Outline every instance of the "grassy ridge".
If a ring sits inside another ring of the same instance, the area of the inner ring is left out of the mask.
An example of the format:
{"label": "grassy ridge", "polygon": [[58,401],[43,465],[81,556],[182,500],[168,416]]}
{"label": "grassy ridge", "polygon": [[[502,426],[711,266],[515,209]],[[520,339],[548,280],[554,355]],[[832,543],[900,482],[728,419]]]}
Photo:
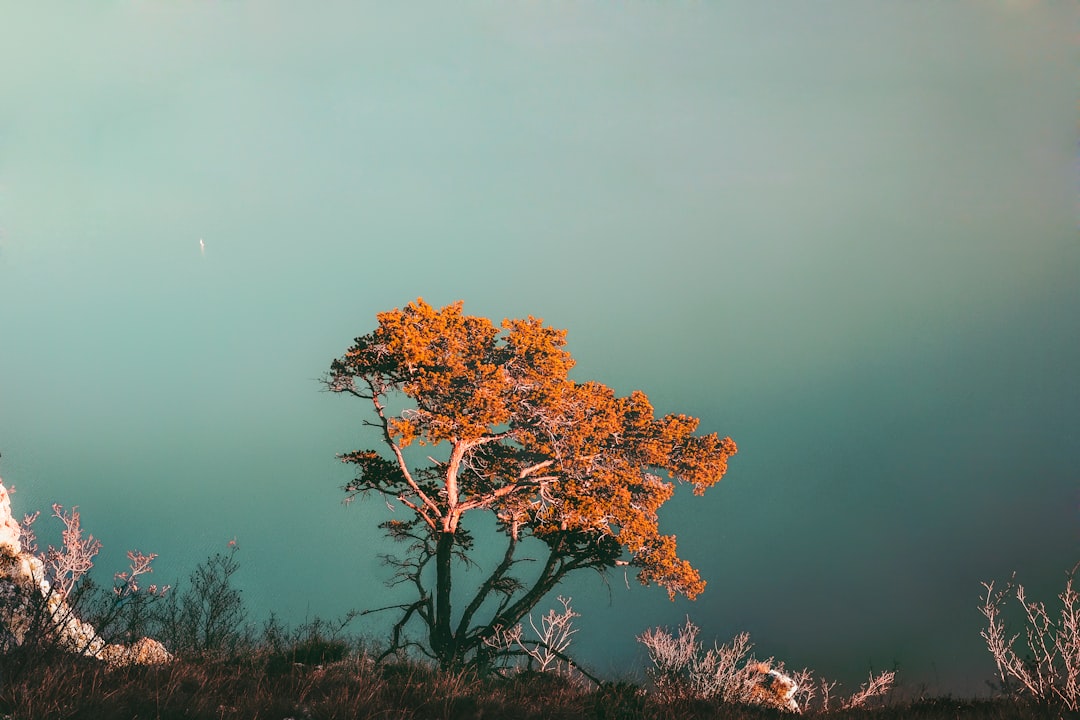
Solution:
{"label": "grassy ridge", "polygon": [[[735,682],[752,661],[748,634],[710,650],[697,640],[698,629],[688,620],[676,635],[658,628],[643,638],[654,666],[648,688],[631,682],[593,683],[582,674],[509,669],[481,676],[475,670],[445,671],[395,655],[380,663],[372,658],[387,656],[344,633],[355,612],[333,622],[317,618],[291,630],[271,616],[259,633],[249,624],[240,593],[230,582],[237,569],[234,544],[227,552],[214,555],[194,571],[180,593],[127,593],[96,585],[87,578],[66,596],[106,639],[128,643],[145,635],[161,638],[175,655],[169,665],[111,668],[100,660],[60,650],[49,631],[17,643],[13,634],[0,649],[0,720],[179,718],[202,719],[510,720],[550,719],[629,720],[761,719],[794,717],[780,710],[725,703],[720,698],[747,699],[724,685],[694,685],[696,675]],[[1009,679],[1042,678],[1046,687],[1025,696],[975,700],[867,695],[858,702],[833,702],[848,709],[806,711],[805,716],[845,719],[979,720],[1080,719],[1077,714],[1060,712],[1049,703],[1073,703],[1071,675],[1080,641],[1080,595],[1072,587],[1076,567],[1068,575],[1061,619],[1052,623],[1040,604],[1025,604],[1034,639],[1050,637],[1034,660],[1020,658],[1008,643],[999,609],[1009,596],[1024,601],[1023,587],[1011,583],[997,593],[989,582],[983,611],[990,625],[985,634],[995,658],[1010,668]],[[577,617],[565,600],[563,614],[551,612],[556,626]],[[44,599],[35,618],[51,618]]]}
{"label": "grassy ridge", "polygon": [[[15,654],[3,659],[0,669],[5,681],[0,701],[0,714],[11,720],[52,720],[59,718],[103,720],[143,718],[214,720],[236,719],[477,720],[686,720],[707,719],[756,720],[793,717],[780,711],[696,701],[661,703],[632,683],[612,683],[597,687],[554,674],[524,673],[507,678],[477,676],[468,672],[442,672],[412,661],[377,664],[361,652],[324,664],[297,663],[295,649],[289,652],[262,650],[227,659],[182,659],[163,667],[133,667],[108,670],[101,662],[61,653],[31,658]],[[843,719],[980,720],[1030,720],[1059,716],[1045,708],[1008,699],[984,700],[925,699],[854,710],[838,710],[809,716]]]}

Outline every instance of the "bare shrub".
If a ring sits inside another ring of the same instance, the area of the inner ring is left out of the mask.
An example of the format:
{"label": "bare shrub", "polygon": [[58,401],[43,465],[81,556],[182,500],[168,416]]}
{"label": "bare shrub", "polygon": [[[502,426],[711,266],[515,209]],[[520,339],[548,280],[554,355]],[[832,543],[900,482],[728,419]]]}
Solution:
{"label": "bare shrub", "polygon": [[841,707],[847,709],[865,707],[872,698],[883,696],[891,690],[895,679],[895,671],[885,671],[877,675],[871,674],[867,682],[862,684],[858,691],[842,702]]}
{"label": "bare shrub", "polygon": [[[146,628],[133,612],[145,609],[161,598],[166,589],[152,585],[144,591],[140,588],[141,578],[152,571],[153,556],[134,551],[127,554],[132,566],[125,572],[117,573],[112,589],[98,587],[90,574],[101,543],[83,532],[78,507],[67,512],[59,505],[53,505],[53,514],[63,525],[60,547],[49,546],[45,551],[38,551],[33,525],[40,513],[26,514],[20,528],[21,550],[3,557],[7,574],[0,583],[0,705],[9,705],[15,697],[24,696],[26,687],[59,663],[79,662],[110,667],[119,662],[160,662],[170,656],[160,645],[139,635],[125,638],[131,648],[107,644],[117,639],[116,627]],[[30,695],[46,703],[45,707],[58,711],[46,693],[34,693]],[[153,661],[147,653],[148,648],[157,651]]]}
{"label": "bare shrub", "polygon": [[[1080,710],[1080,595],[1074,587],[1075,574],[1080,567],[1079,561],[1066,575],[1065,589],[1057,596],[1062,605],[1059,614],[1053,618],[1043,602],[1028,600],[1023,586],[1015,581],[1015,573],[1002,589],[995,592],[994,582],[982,583],[986,593],[979,610],[987,621],[987,627],[980,632],[995,662],[1002,685],[1006,690],[1018,695],[1028,695],[1042,704],[1060,704],[1070,711]],[[1022,608],[1026,626],[1025,633],[1027,656],[1022,658],[1014,648],[1020,632],[1009,636],[1003,616],[1003,609],[1010,598],[1015,598]]]}
{"label": "bare shrub", "polygon": [[247,612],[240,590],[233,586],[233,577],[240,567],[235,558],[238,546],[230,541],[227,552],[211,555],[190,574],[187,585],[181,592],[173,591],[156,614],[156,620],[162,640],[176,652],[189,655],[232,655],[248,643],[250,633],[246,626]]}
{"label": "bare shrub", "polygon": [[836,681],[817,676],[810,670],[805,668],[791,674],[798,686],[795,699],[802,711],[826,712],[837,709],[848,710],[868,707],[873,699],[887,695],[894,687],[896,671],[885,671],[875,674],[871,672],[868,680],[861,685],[858,691],[847,697],[840,695],[838,691],[840,684]]}
{"label": "bare shrub", "polygon": [[569,648],[572,637],[578,630],[572,627],[574,618],[581,617],[571,607],[571,599],[559,595],[558,600],[564,608],[561,613],[552,608],[541,620],[541,625],[538,629],[530,613],[529,624],[540,641],[532,647],[522,646],[536,662],[539,670],[545,672],[554,669],[560,669],[566,657],[565,651]]}
{"label": "bare shrub", "polygon": [[551,672],[567,676],[578,674],[599,685],[599,681],[576,665],[567,653],[574,634],[578,631],[573,625],[573,621],[581,615],[571,607],[571,598],[557,596],[563,610],[550,609],[546,615],[541,616],[539,628],[530,613],[529,624],[536,639],[526,637],[521,623],[509,629],[494,627],[494,633],[484,639],[484,644],[505,666],[512,665],[515,658],[525,658],[526,665],[524,669],[544,673]]}
{"label": "bare shrub", "polygon": [[101,548],[101,543],[91,535],[83,536],[78,506],[74,507],[66,513],[60,504],[52,504],[53,515],[63,523],[62,544],[59,549],[50,545],[44,555],[44,559],[53,588],[63,597],[69,597],[80,579],[93,568],[93,559]]}
{"label": "bare shrub", "polygon": [[[49,545],[44,552],[38,551],[34,529],[39,513],[25,515],[20,530],[26,567],[31,569],[34,584],[40,591],[32,592],[12,585],[5,592],[20,596],[19,603],[5,603],[5,627],[11,629],[21,616],[25,631],[4,639],[3,645],[9,649],[13,645],[58,645],[72,652],[95,655],[106,643],[116,639],[113,629],[118,623],[133,628],[133,611],[145,608],[162,597],[169,588],[152,585],[141,592],[140,577],[152,573],[152,563],[156,555],[130,551],[128,557],[131,564],[128,570],[116,573],[111,592],[99,587],[90,576],[101,542],[83,531],[78,506],[65,511],[62,505],[53,504],[53,516],[63,524],[60,548]],[[124,638],[130,643],[142,635]],[[140,621],[138,629],[146,630],[145,623]]]}
{"label": "bare shrub", "polygon": [[[35,532],[33,527],[35,523],[40,515],[40,511],[36,511],[31,514],[25,514],[23,520],[20,524],[21,543],[24,551],[38,556],[38,549]],[[13,492],[14,488],[10,490]]]}
{"label": "bare shrub", "polygon": [[637,638],[646,648],[653,666],[646,672],[660,695],[667,699],[718,699],[723,702],[750,703],[754,682],[760,671],[759,664],[750,653],[752,646],[748,633],[740,633],[728,643],[706,650],[697,639],[700,629],[688,619],[676,636],[661,627],[648,630]]}
{"label": "bare shrub", "polygon": [[871,675],[856,693],[847,698],[836,699],[837,682],[816,677],[808,668],[787,675],[783,664],[772,659],[758,661],[751,652],[753,646],[748,633],[741,633],[727,643],[706,650],[698,640],[699,628],[688,619],[676,636],[661,627],[646,631],[638,639],[647,648],[653,667],[646,671],[662,700],[717,700],[721,702],[769,706],[796,712],[808,710],[828,710],[835,706],[843,709],[864,708],[871,699],[886,694],[892,687],[896,674],[891,671]]}
{"label": "bare shrub", "polygon": [[260,639],[252,654],[265,656],[266,673],[273,675],[285,673],[298,666],[319,666],[340,662],[353,653],[365,662],[372,662],[355,639],[344,634],[346,628],[359,613],[351,610],[338,620],[328,620],[318,617],[304,623],[294,629],[284,626],[273,612],[263,626]]}
{"label": "bare shrub", "polygon": [[153,572],[151,565],[158,555],[129,550],[127,554],[129,562],[128,570],[115,573],[111,591],[107,592],[95,590],[80,604],[84,607],[85,616],[97,629],[99,635],[111,642],[134,643],[145,636],[157,634],[156,619],[156,606],[170,590],[170,586],[153,584],[142,587],[142,577]]}

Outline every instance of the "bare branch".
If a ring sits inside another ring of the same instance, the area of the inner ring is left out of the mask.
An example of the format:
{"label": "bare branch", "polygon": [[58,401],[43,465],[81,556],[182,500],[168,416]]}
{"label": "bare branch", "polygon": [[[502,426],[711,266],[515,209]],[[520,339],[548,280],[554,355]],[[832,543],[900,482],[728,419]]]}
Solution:
{"label": "bare branch", "polygon": [[54,516],[61,520],[64,526],[62,533],[62,545],[59,549],[49,546],[45,558],[46,565],[50,568],[54,587],[62,597],[68,596],[76,584],[93,566],[93,559],[101,548],[101,543],[90,534],[84,538],[80,523],[80,516],[77,507],[73,507],[69,513],[65,513],[59,504],[54,504],[52,508]]}
{"label": "bare branch", "polygon": [[[441,514],[441,508],[423,492],[410,473],[408,466],[398,445],[394,442],[389,429],[389,425],[384,410],[384,406],[380,403],[372,381],[368,379],[368,383],[372,390],[372,403],[380,420],[384,441],[394,454],[400,469],[406,482],[410,488],[421,500],[424,506],[437,516]],[[432,529],[436,529],[436,525],[430,516],[423,514],[424,520]]]}
{"label": "bare branch", "polygon": [[875,675],[871,674],[869,680],[861,686],[859,690],[843,703],[842,708],[847,709],[864,707],[871,698],[886,694],[892,687],[895,677],[895,671],[886,671]]}
{"label": "bare branch", "polygon": [[[1057,596],[1062,603],[1058,617],[1053,619],[1042,602],[1028,601],[1024,587],[1015,582],[1015,573],[1002,590],[995,592],[993,582],[981,583],[986,592],[979,609],[987,621],[987,626],[980,632],[995,662],[1003,686],[1007,689],[1015,682],[1014,691],[1027,694],[1044,703],[1058,702],[1071,712],[1080,709],[1080,596],[1074,588],[1075,574],[1080,567],[1080,562],[1066,574],[1065,590]],[[1010,597],[1014,597],[1023,610],[1026,623],[1025,634],[1028,657],[1021,657],[1014,648],[1019,632],[1008,636],[1002,614],[1003,608]]]}

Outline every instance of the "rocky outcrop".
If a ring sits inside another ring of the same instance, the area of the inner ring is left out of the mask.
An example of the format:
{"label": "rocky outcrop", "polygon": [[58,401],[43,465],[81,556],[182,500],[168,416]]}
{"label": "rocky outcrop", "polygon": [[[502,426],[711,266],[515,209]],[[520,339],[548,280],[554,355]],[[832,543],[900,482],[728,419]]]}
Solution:
{"label": "rocky outcrop", "polygon": [[92,625],[79,619],[62,594],[48,582],[43,561],[32,553],[23,551],[21,540],[21,528],[12,516],[9,494],[0,479],[0,652],[25,643],[29,639],[49,643],[68,651],[97,658],[115,666],[135,664],[158,664],[170,662],[172,658],[162,644],[150,638],[143,638],[130,646],[108,645],[100,638]]}
{"label": "rocky outcrop", "polygon": [[802,712],[795,697],[799,688],[794,679],[779,671],[770,667],[767,663],[758,663],[751,668],[754,673],[752,684],[750,688],[748,701],[753,704],[767,706],[797,713]]}
{"label": "rocky outcrop", "polygon": [[10,499],[8,492],[0,480],[0,553],[12,556],[19,555],[22,551],[20,540],[21,534],[20,526],[11,514]]}
{"label": "rocky outcrop", "polygon": [[171,663],[172,657],[163,644],[158,641],[148,637],[144,637],[129,646],[114,644],[106,645],[96,656],[114,667],[119,667],[131,665],[152,665]]}

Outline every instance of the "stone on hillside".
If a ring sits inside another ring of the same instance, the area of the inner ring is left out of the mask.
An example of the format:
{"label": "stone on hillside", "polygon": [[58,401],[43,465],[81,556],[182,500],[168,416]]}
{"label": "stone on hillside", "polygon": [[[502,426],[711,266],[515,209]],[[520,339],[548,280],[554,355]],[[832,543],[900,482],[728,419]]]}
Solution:
{"label": "stone on hillside", "polygon": [[18,522],[12,517],[10,503],[10,496],[0,480],[0,554],[15,556],[22,552],[20,540],[21,530]]}
{"label": "stone on hillside", "polygon": [[122,667],[132,665],[153,665],[166,664],[172,661],[172,656],[161,642],[145,636],[130,646],[115,644],[106,645],[96,656],[112,667]]}
{"label": "stone on hillside", "polygon": [[101,659],[113,666],[136,664],[144,665],[167,663],[173,659],[161,643],[149,638],[142,638],[129,647],[121,645],[106,645],[92,625],[79,619],[62,594],[52,588],[46,579],[44,562],[38,557],[21,549],[21,526],[12,518],[9,495],[0,478],[0,652],[23,644],[31,632],[41,632],[49,637],[42,638],[67,651]]}
{"label": "stone on hillside", "polygon": [[770,668],[767,663],[758,663],[753,669],[756,673],[749,695],[749,700],[754,704],[772,707],[797,713],[802,712],[794,696],[798,690],[798,685],[792,678],[777,670]]}

